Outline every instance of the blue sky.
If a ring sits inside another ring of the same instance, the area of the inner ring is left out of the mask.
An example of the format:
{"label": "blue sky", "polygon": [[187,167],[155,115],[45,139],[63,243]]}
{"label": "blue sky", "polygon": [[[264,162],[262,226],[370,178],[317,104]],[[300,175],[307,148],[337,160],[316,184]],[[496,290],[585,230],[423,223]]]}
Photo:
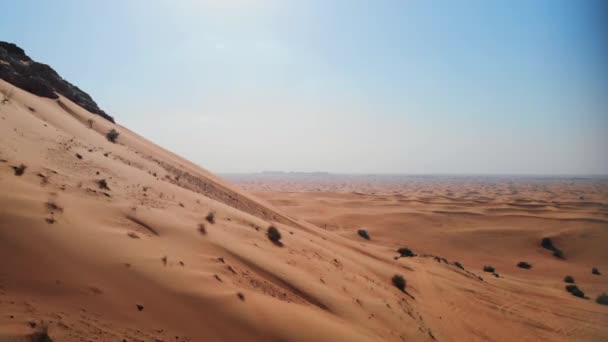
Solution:
{"label": "blue sky", "polygon": [[53,66],[62,76],[88,92],[123,125],[215,172],[243,172],[267,170],[348,172],[353,173],[453,173],[608,174],[608,42],[605,38],[608,5],[601,1],[386,1],[328,0],[140,1],[20,1],[6,2],[0,22],[0,40],[15,42],[35,59]]}

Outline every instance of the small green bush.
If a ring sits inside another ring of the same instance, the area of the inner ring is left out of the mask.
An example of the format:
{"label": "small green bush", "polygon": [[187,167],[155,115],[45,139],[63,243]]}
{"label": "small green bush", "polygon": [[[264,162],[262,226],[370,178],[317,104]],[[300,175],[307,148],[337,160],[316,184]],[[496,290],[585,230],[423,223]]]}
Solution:
{"label": "small green bush", "polygon": [[400,255],[400,257],[412,257],[416,255],[408,248],[402,247],[403,248],[399,248],[397,251]]}
{"label": "small green bush", "polygon": [[566,290],[573,295],[580,298],[585,298],[585,295],[583,291],[579,289],[576,285],[572,284],[566,285]]}
{"label": "small green bush", "polygon": [[279,231],[276,227],[272,226],[269,226],[267,230],[267,235],[269,239],[270,240],[274,243],[276,244],[280,244],[281,235]]}
{"label": "small green bush", "polygon": [[520,261],[517,265],[517,267],[525,269],[529,269],[532,268],[532,265],[526,262],[522,261]]}
{"label": "small green bush", "polygon": [[547,237],[544,237],[541,241],[541,246],[546,249],[553,251],[556,249],[553,244],[551,239]]}
{"label": "small green bush", "polygon": [[358,231],[358,235],[367,240],[370,240],[370,237],[368,233],[365,229],[359,229]]}
{"label": "small green bush", "polygon": [[213,212],[209,212],[205,218],[207,222],[211,223],[209,224],[214,224],[215,222],[215,217]]}
{"label": "small green bush", "polygon": [[393,285],[402,291],[406,291],[405,290],[407,284],[405,279],[402,275],[396,274],[392,277],[392,281]]}
{"label": "small green bush", "polygon": [[110,188],[109,188],[106,180],[104,179],[100,179],[102,180],[98,180],[98,185],[100,189],[110,190]]}
{"label": "small green bush", "polygon": [[604,293],[603,293],[596,298],[596,303],[603,305],[608,305],[608,294]]}
{"label": "small green bush", "polygon": [[495,268],[489,265],[485,265],[483,268],[483,271],[486,272],[494,273],[495,272]]}
{"label": "small green bush", "polygon": [[107,140],[113,143],[116,143],[116,141],[120,133],[114,129],[111,129],[106,135]]}
{"label": "small green bush", "polygon": [[16,176],[22,176],[24,173],[27,166],[23,164],[18,165],[20,166],[14,166],[12,167]]}

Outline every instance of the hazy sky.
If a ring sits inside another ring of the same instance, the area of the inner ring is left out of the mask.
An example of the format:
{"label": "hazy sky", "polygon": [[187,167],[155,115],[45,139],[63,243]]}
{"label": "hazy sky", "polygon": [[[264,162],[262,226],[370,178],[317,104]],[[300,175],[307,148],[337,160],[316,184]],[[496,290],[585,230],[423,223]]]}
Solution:
{"label": "hazy sky", "polygon": [[63,76],[86,91],[121,124],[215,172],[242,172],[268,170],[373,173],[489,173],[608,174],[608,4],[604,1],[483,1],[358,1],[354,0],[210,1],[55,1],[1,0],[0,39],[17,43],[34,59],[51,65]]}

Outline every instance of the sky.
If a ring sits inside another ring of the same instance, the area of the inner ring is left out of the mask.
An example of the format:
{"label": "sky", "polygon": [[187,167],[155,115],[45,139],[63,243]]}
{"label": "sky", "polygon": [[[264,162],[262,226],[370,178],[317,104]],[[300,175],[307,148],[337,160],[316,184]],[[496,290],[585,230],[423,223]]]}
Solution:
{"label": "sky", "polygon": [[58,1],[0,0],[4,3],[0,23],[0,39],[18,44],[35,60],[49,64],[66,79],[86,91],[122,125],[212,171],[224,173],[276,170],[305,172],[439,174],[608,174],[608,5],[604,0],[467,1],[399,0],[374,1],[344,0],[155,0]]}

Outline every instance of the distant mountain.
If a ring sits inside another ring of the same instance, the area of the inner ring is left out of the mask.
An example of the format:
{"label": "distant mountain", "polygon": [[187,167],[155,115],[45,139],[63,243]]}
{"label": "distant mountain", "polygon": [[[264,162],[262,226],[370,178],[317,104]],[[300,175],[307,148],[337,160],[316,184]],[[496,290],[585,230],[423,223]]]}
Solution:
{"label": "distant mountain", "polygon": [[65,80],[53,69],[48,65],[34,61],[30,57],[25,54],[24,50],[12,43],[4,42],[0,41],[0,78],[13,85],[38,96],[54,99],[59,98],[58,94],[65,97],[84,108],[90,112],[98,115],[114,123],[114,118],[104,112],[89,95],[77,87]]}

